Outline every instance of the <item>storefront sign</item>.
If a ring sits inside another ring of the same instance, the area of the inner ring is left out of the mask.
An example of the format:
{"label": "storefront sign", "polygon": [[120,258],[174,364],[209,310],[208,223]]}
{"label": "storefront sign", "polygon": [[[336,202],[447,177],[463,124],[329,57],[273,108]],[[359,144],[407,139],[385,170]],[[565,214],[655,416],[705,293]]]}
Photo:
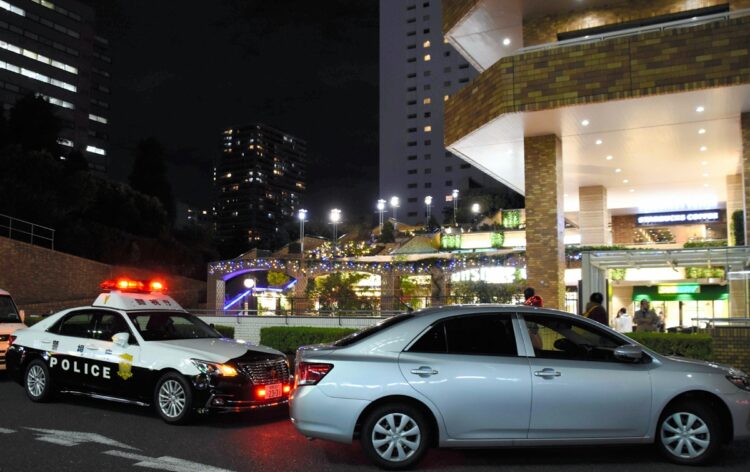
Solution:
{"label": "storefront sign", "polygon": [[684,284],[680,285],[658,285],[658,294],[695,294],[701,292],[701,286],[696,284]]}
{"label": "storefront sign", "polygon": [[644,214],[636,215],[636,221],[639,226],[660,225],[690,224],[701,223],[707,223],[720,221],[720,210],[705,210],[701,211],[679,212]]}

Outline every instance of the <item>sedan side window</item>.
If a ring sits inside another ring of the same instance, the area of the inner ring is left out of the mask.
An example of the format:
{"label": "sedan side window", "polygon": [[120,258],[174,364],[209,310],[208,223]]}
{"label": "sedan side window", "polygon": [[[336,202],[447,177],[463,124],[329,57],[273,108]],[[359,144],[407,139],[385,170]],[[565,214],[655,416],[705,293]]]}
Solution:
{"label": "sedan side window", "polygon": [[524,315],[525,321],[536,357],[550,359],[584,360],[591,361],[615,361],[614,349],[627,343],[599,329],[585,323],[559,317],[531,315]]}
{"label": "sedan side window", "polygon": [[115,313],[102,313],[99,318],[94,333],[94,338],[100,340],[112,342],[113,335],[124,332],[130,334],[130,344],[135,344],[135,339],[122,315]]}
{"label": "sedan side window", "polygon": [[71,314],[65,317],[60,324],[58,332],[60,335],[77,337],[82,338],[89,338],[93,337],[93,326],[92,328],[93,313],[89,312],[85,312],[83,313],[79,313]]}
{"label": "sedan side window", "polygon": [[413,344],[409,351],[414,352],[459,354],[468,355],[512,356],[517,356],[517,348],[511,317],[495,314],[480,314],[454,317],[437,323]]}

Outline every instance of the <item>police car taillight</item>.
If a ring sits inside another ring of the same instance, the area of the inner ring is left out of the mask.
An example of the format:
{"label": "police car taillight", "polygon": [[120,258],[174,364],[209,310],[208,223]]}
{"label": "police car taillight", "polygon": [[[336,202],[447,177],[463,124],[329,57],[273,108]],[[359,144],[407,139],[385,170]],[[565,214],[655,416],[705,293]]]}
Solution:
{"label": "police car taillight", "polygon": [[14,335],[10,335],[9,338],[8,343],[8,347],[12,346],[14,342],[17,338],[18,337]]}
{"label": "police car taillight", "polygon": [[113,279],[102,282],[99,286],[106,291],[111,291],[115,290],[123,292],[145,293],[158,292],[162,293],[166,291],[166,285],[164,281],[158,280],[144,281],[121,277],[122,278]]}

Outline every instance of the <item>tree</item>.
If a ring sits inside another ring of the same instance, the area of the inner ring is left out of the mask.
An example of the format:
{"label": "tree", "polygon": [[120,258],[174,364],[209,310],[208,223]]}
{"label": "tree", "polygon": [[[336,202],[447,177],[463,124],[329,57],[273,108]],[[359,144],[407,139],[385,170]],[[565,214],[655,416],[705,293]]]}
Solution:
{"label": "tree", "polygon": [[321,307],[340,309],[359,309],[362,302],[354,289],[355,284],[368,277],[366,274],[352,273],[344,273],[336,272],[328,275],[319,277],[315,279],[313,284],[308,284],[307,291],[308,296],[319,300]]}
{"label": "tree", "polygon": [[435,216],[431,214],[429,219],[427,223],[426,230],[432,232],[439,230],[441,227]]}
{"label": "tree", "polygon": [[506,284],[491,284],[484,281],[464,281],[453,284],[453,296],[459,298],[458,303],[512,303],[514,295],[521,293],[523,289],[523,285],[517,282]]}
{"label": "tree", "polygon": [[387,221],[383,224],[380,236],[377,240],[381,243],[391,243],[395,242],[395,232],[393,224],[389,221]]}
{"label": "tree", "polygon": [[30,94],[22,97],[17,101],[11,110],[8,122],[8,143],[21,146],[25,151],[47,151],[56,157],[60,147],[57,142],[62,126],[61,120],[55,115],[53,105],[40,96]]}
{"label": "tree", "polygon": [[65,171],[69,174],[74,174],[78,172],[84,172],[89,170],[89,166],[88,162],[81,151],[78,149],[74,149],[67,155],[64,164]]}
{"label": "tree", "polygon": [[165,154],[163,147],[156,138],[150,137],[139,142],[129,180],[131,186],[136,190],[144,194],[155,197],[159,200],[169,216],[170,223],[174,222],[176,211],[176,206],[171,186],[168,181],[166,173]]}

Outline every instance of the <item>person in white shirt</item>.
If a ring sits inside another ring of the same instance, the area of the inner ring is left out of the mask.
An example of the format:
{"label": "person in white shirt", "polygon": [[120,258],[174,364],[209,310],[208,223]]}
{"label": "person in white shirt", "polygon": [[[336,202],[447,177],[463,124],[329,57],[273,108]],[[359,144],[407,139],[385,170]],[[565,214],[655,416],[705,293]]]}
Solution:
{"label": "person in white shirt", "polygon": [[616,331],[623,333],[628,333],[633,331],[633,322],[632,318],[628,314],[626,308],[622,307],[618,312],[614,321],[614,327]]}

